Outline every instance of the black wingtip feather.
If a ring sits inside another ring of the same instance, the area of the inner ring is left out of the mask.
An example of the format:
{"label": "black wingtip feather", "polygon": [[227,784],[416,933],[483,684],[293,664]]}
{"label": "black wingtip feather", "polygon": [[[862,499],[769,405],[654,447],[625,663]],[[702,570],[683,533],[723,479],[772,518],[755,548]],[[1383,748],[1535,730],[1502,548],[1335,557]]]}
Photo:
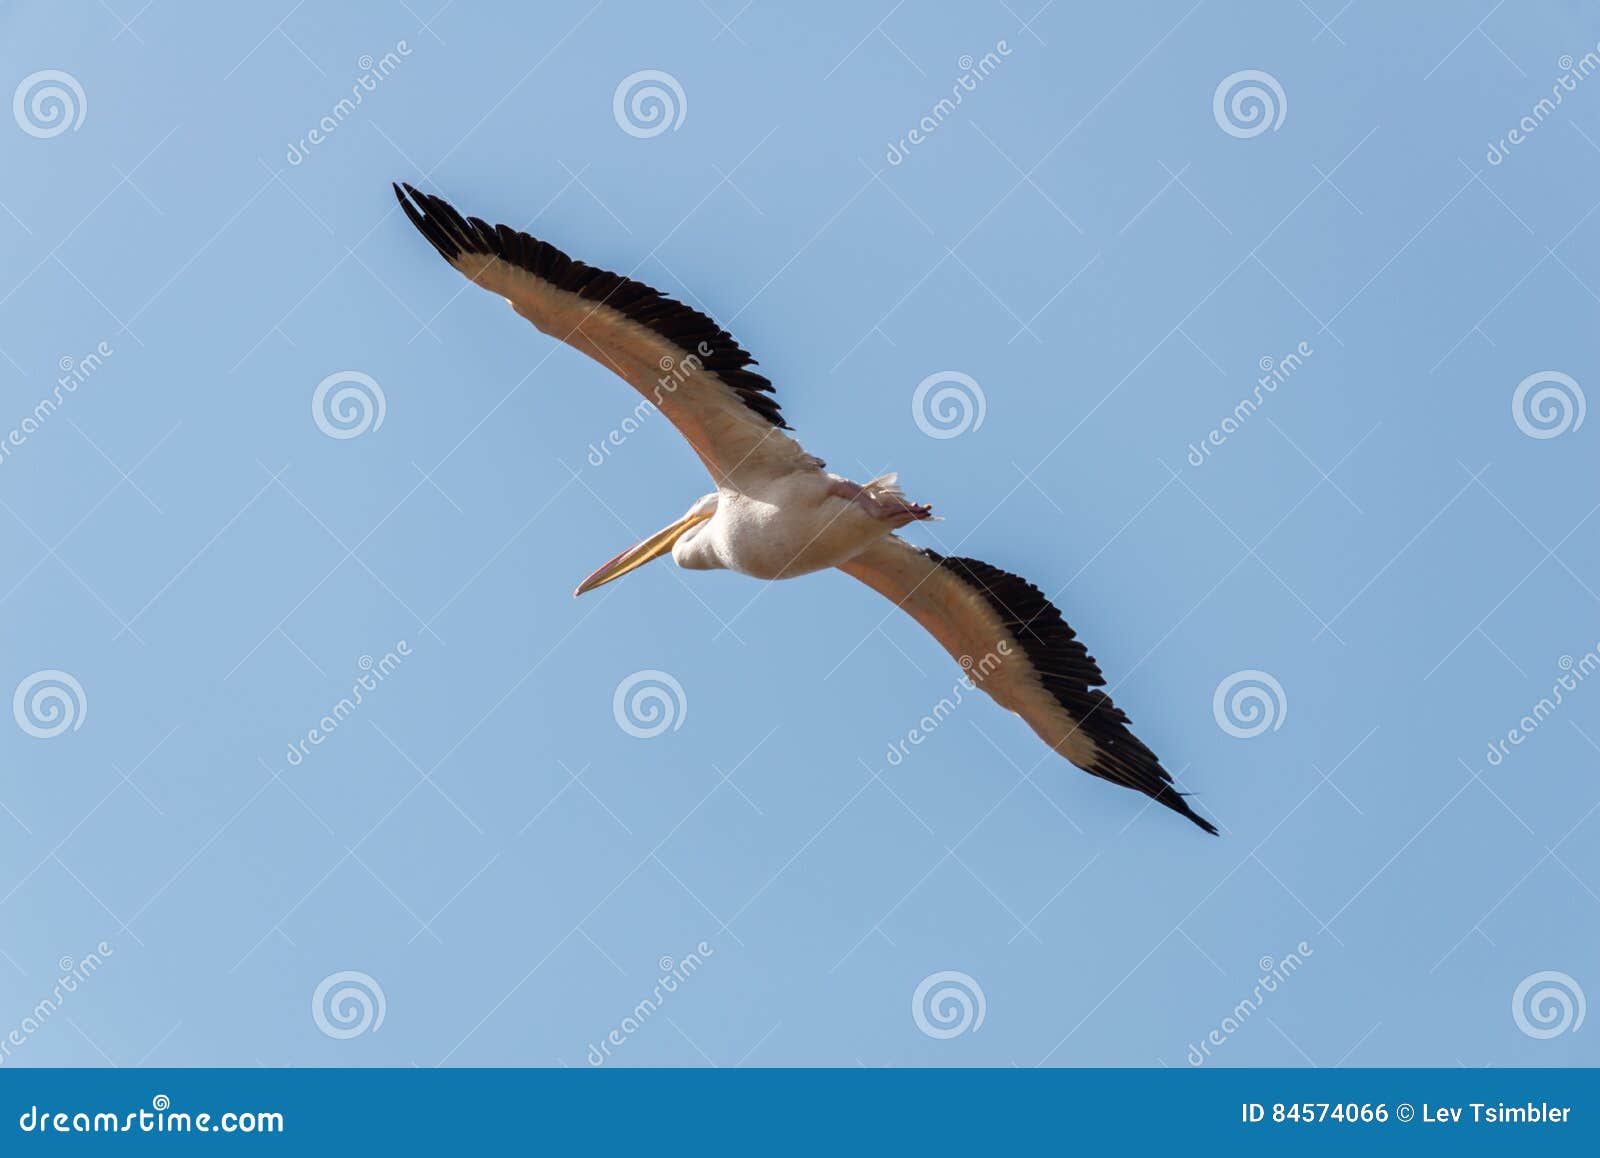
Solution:
{"label": "black wingtip feather", "polygon": [[948,557],[927,549],[924,553],[980,595],[1019,643],[1045,688],[1072,717],[1084,735],[1093,741],[1100,755],[1087,772],[1142,793],[1185,817],[1210,834],[1219,835],[1215,826],[1191,808],[1153,752],[1129,731],[1129,719],[1100,688],[1106,683],[1099,667],[1060,612],[1034,584],[1021,577],[973,558]]}
{"label": "black wingtip feather", "polygon": [[453,262],[464,252],[492,256],[508,262],[556,287],[611,308],[673,343],[733,390],[746,407],[778,429],[789,430],[769,379],[746,368],[757,364],[730,334],[709,317],[643,283],[572,259],[555,246],[507,226],[490,224],[478,218],[464,218],[447,202],[403,182],[394,185],[396,196],[410,221],[446,260]]}
{"label": "black wingtip feather", "polygon": [[1178,792],[1174,789],[1163,795],[1156,798],[1159,802],[1186,817],[1208,834],[1215,836],[1220,836],[1218,828],[1210,821],[1193,810],[1187,802],[1186,794]]}

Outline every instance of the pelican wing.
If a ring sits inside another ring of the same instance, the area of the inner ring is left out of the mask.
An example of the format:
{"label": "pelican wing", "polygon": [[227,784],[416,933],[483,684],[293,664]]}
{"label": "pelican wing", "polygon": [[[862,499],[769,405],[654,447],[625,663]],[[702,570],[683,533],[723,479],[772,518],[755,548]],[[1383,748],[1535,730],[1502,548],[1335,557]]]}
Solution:
{"label": "pelican wing", "polygon": [[604,364],[630,383],[681,432],[720,486],[747,492],[767,479],[793,471],[821,469],[822,464],[781,431],[788,430],[768,379],[749,369],[756,361],[712,319],[638,281],[578,262],[548,243],[508,227],[464,217],[441,198],[396,185],[394,190],[408,218],[450,264],[481,286],[500,295],[537,328]]}
{"label": "pelican wing", "polygon": [[1099,668],[1055,606],[1030,582],[975,559],[942,556],[889,535],[839,567],[895,603],[932,634],[962,666],[976,686],[1025,720],[1047,745],[1086,772],[1147,795],[1215,835],[1215,826],[1192,810],[1154,754],[1130,732],[1128,718],[1100,688],[1106,682]]}

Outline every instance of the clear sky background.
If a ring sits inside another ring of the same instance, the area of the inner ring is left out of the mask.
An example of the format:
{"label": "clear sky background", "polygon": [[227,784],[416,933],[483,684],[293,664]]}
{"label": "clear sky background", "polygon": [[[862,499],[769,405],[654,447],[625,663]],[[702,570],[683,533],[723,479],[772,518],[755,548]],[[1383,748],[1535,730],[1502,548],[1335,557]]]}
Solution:
{"label": "clear sky background", "polygon": [[[1486,155],[1600,38],[1592,4],[1023,4],[407,3],[210,5],[20,1],[0,6],[0,98],[43,69],[71,74],[75,128],[28,104],[0,126],[0,433],[20,429],[63,372],[106,343],[100,365],[0,459],[0,692],[65,671],[75,728],[23,710],[0,729],[0,1032],[20,1031],[5,1064],[572,1064],[584,1059],[702,941],[701,967],[613,1050],[613,1064],[1183,1064],[1214,1029],[1211,1064],[1600,1063],[1600,1024],[1512,1015],[1523,979],[1600,999],[1600,675],[1591,676],[1497,764],[1487,753],[1600,639],[1600,416],[1552,436],[1512,408],[1519,382],[1553,370],[1600,406],[1600,77],[1585,78],[1495,165]],[[594,457],[637,399],[600,367],[543,337],[444,265],[393,204],[400,178],[700,305],[756,353],[805,445],[856,479],[890,469],[946,519],[909,537],[1021,572],[1055,595],[1144,737],[1225,833],[1219,840],[1046,754],[1022,722],[973,696],[893,764],[888,753],[956,684],[958,669],[909,619],[840,574],[774,585],[658,565],[575,602],[577,580],[709,489],[701,467],[659,415]],[[369,375],[384,397],[382,425],[335,439],[312,416],[317,385],[342,370]],[[917,384],[945,370],[970,376],[985,408],[957,437],[928,437],[912,413]],[[646,68],[671,74],[682,121],[626,130],[613,113],[618,84]],[[911,1013],[920,982],[948,970],[984,1010],[953,1037],[929,1036]],[[638,671],[667,672],[671,727],[647,739],[619,726],[613,696]],[[1217,86],[1242,69],[1273,77],[1273,128],[1216,118]],[[1196,467],[1189,457],[1276,361],[1305,345],[1303,363]],[[298,764],[289,748],[402,641],[409,654]],[[1277,681],[1265,731],[1213,708],[1219,685],[1252,670]],[[895,165],[887,154],[990,51],[999,63]],[[349,1005],[312,1015],[323,980],[382,996],[382,1024]],[[33,1030],[24,1022],[90,952],[102,965]],[[1236,1027],[1222,1024],[1292,952],[1300,967]],[[333,111],[386,52],[398,61],[346,117]]]}

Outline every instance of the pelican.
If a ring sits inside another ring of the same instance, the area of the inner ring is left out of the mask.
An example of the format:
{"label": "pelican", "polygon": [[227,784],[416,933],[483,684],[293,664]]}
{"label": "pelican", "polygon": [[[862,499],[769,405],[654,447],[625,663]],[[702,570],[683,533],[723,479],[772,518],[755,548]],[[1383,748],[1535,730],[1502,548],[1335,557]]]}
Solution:
{"label": "pelican", "polygon": [[578,585],[575,597],[616,580],[664,555],[686,570],[724,569],[763,580],[780,580],[835,567],[892,601],[932,635],[985,693],[1024,720],[1049,748],[1094,776],[1143,793],[1215,835],[1216,827],[1192,809],[1154,753],[1132,734],[1128,718],[1103,691],[1103,673],[1057,608],[1029,581],[977,559],[947,556],[907,543],[895,531],[933,517],[930,506],[908,500],[892,473],[860,484],[833,474],[790,437],[770,380],[751,369],[756,361],[714,320],[638,281],[585,264],[527,233],[463,216],[444,200],[406,185],[393,186],[406,216],[447,262],[476,284],[502,297],[536,328],[612,369],[667,416],[708,470],[716,487],[671,524],[611,559]]}

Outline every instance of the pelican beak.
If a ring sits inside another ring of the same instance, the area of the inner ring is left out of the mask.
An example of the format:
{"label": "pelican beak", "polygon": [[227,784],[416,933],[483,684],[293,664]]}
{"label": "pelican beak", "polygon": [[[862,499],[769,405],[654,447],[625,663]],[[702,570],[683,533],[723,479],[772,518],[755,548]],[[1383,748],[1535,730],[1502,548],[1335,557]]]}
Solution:
{"label": "pelican beak", "polygon": [[711,513],[692,513],[687,515],[608,561],[580,583],[573,593],[575,597],[616,580],[655,559],[670,552],[676,541],[692,527],[711,518]]}

